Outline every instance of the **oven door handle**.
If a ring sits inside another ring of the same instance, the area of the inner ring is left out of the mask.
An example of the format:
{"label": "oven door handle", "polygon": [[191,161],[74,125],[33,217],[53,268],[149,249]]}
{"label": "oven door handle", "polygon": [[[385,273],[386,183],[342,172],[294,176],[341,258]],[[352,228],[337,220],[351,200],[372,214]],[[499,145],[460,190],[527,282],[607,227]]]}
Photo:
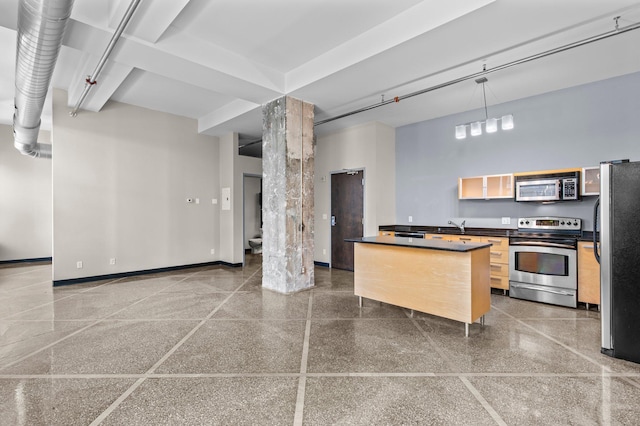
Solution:
{"label": "oven door handle", "polygon": [[541,287],[525,285],[521,284],[511,284],[512,287],[520,288],[525,289],[544,292],[561,295],[566,296],[572,296],[573,294],[574,293],[563,291],[553,290],[541,288]]}
{"label": "oven door handle", "polygon": [[574,250],[576,249],[573,245],[566,244],[547,242],[530,241],[522,242],[515,241],[510,243],[510,245],[515,246],[530,246],[551,247],[562,248]]}

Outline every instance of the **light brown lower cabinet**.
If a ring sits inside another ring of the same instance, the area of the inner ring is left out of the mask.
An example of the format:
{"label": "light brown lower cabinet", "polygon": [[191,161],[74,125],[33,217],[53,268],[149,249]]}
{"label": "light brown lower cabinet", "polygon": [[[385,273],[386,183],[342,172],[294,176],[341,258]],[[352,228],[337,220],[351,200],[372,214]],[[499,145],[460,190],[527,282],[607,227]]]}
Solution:
{"label": "light brown lower cabinet", "polygon": [[491,243],[490,252],[490,284],[491,288],[502,289],[504,294],[509,288],[509,239],[505,237],[486,237],[482,237],[482,242]]}
{"label": "light brown lower cabinet", "polygon": [[589,304],[595,304],[600,305],[600,268],[594,256],[592,242],[581,242],[578,242],[578,302]]}

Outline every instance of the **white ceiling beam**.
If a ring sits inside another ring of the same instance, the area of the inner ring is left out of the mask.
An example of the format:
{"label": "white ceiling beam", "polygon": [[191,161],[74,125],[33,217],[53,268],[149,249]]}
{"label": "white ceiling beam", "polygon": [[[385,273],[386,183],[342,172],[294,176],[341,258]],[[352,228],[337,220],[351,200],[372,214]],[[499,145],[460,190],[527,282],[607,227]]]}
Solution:
{"label": "white ceiling beam", "polygon": [[238,99],[233,101],[222,107],[198,119],[198,133],[205,133],[210,130],[239,116],[247,113],[261,107],[261,104],[258,104],[251,102]]}
{"label": "white ceiling beam", "polygon": [[346,42],[322,55],[287,73],[286,78],[286,92],[291,92],[370,58],[467,14],[494,2],[496,0],[426,0],[402,13]]}
{"label": "white ceiling beam", "polygon": [[[183,9],[191,0],[154,0],[152,1],[144,1],[139,5],[138,9],[134,14],[126,29],[125,33],[146,41],[152,43],[156,43]],[[109,27],[113,29],[117,28],[126,10],[131,2],[131,0],[121,0],[115,3],[110,11]]]}
{"label": "white ceiling beam", "polygon": [[[209,51],[198,50],[191,43],[189,48],[185,48],[184,44],[168,42],[170,49],[165,45],[166,37],[157,45],[124,36],[118,43],[112,54],[113,60],[129,67],[137,68],[223,94],[260,104],[281,95],[282,91],[272,82],[272,75],[266,76],[254,64],[236,55],[209,47]],[[77,21],[71,20],[68,25],[63,45],[83,51],[101,53],[110,40],[111,35],[107,32]],[[214,68],[209,60],[211,56],[221,58]]]}

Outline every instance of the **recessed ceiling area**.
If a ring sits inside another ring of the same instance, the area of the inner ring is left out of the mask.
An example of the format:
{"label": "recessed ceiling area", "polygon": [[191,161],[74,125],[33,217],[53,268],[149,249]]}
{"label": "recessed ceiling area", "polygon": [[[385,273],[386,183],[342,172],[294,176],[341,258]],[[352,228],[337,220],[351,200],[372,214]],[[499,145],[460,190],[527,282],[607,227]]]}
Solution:
{"label": "recessed ceiling area", "polygon": [[[99,111],[111,100],[196,119],[199,132],[217,136],[232,132],[240,133],[242,142],[260,140],[262,132],[261,105],[288,94],[316,105],[316,120],[329,118],[388,99],[438,85],[552,49],[614,30],[617,21],[620,29],[640,22],[640,0],[400,0],[391,2],[384,0],[191,0],[162,1],[143,0],[80,111]],[[640,71],[640,30],[633,30],[610,38],[488,74],[491,93],[487,100],[489,105]],[[77,100],[127,7],[130,0],[76,0],[51,85],[67,91],[70,110]],[[375,120],[394,127],[479,108],[481,103],[474,93],[476,83],[471,80],[315,127],[318,134]],[[0,123],[11,124],[13,111],[17,1],[0,3],[0,44],[4,53],[0,61]]]}

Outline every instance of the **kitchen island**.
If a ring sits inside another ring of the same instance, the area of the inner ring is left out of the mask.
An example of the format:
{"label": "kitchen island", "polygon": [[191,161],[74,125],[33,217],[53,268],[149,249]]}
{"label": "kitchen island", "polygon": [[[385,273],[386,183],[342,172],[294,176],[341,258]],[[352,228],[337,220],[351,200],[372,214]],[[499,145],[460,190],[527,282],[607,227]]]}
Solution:
{"label": "kitchen island", "polygon": [[366,237],[346,240],[354,243],[354,292],[356,296],[363,297],[442,317],[465,323],[465,337],[469,332],[469,325],[480,318],[482,323],[483,315],[490,310],[490,243],[457,242],[439,241],[386,236],[379,237]]}

